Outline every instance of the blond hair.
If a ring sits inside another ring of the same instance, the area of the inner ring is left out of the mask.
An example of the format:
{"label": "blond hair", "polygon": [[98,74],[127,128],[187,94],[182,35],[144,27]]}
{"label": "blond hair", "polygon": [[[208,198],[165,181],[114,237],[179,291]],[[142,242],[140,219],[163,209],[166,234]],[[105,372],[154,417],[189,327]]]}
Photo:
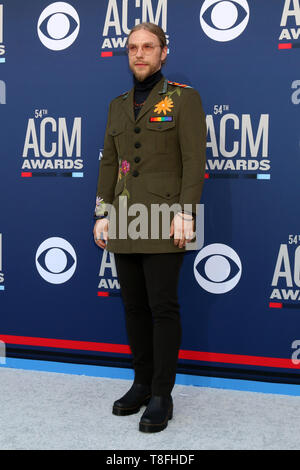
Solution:
{"label": "blond hair", "polygon": [[[127,44],[132,33],[137,31],[143,29],[157,36],[158,39],[160,43],[161,49],[162,49],[167,46],[167,40],[164,32],[162,28],[156,24],[154,23],[148,22],[145,22],[138,24],[132,28],[127,38]],[[163,64],[166,62],[166,58],[162,63]]]}

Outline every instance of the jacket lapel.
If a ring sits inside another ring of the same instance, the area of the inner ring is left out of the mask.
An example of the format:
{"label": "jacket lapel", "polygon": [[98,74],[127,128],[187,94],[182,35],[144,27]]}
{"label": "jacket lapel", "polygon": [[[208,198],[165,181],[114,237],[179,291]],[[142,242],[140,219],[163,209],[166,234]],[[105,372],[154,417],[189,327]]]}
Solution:
{"label": "jacket lapel", "polygon": [[167,83],[165,78],[163,77],[154,87],[151,91],[147,98],[145,103],[139,113],[137,117],[136,122],[138,122],[150,109],[156,105],[159,100],[160,102],[160,96],[162,93],[166,93],[167,90],[164,91],[164,85],[165,81]]}
{"label": "jacket lapel", "polygon": [[123,108],[126,113],[130,119],[131,121],[135,122],[134,111],[134,88],[133,88],[128,92],[127,96],[124,96],[123,99]]}

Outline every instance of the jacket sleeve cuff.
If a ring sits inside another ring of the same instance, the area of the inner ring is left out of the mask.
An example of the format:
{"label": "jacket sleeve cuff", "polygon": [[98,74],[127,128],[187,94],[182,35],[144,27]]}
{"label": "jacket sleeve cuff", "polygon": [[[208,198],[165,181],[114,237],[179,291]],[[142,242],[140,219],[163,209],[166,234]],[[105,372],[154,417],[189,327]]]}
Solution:
{"label": "jacket sleeve cuff", "polygon": [[97,196],[96,199],[96,205],[95,207],[94,218],[99,219],[107,216],[109,212],[108,213],[108,208],[106,203],[105,202],[102,197]]}
{"label": "jacket sleeve cuff", "polygon": [[196,216],[196,214],[194,212],[186,210],[182,210],[182,214],[184,214],[191,215],[194,219]]}

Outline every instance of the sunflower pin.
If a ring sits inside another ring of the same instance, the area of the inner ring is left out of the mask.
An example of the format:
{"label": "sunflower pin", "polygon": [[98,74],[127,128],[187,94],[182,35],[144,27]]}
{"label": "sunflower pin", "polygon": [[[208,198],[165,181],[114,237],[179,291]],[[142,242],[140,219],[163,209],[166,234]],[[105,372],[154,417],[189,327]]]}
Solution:
{"label": "sunflower pin", "polygon": [[173,100],[167,96],[155,105],[154,112],[160,114],[163,112],[165,116],[167,112],[170,112],[174,105]]}

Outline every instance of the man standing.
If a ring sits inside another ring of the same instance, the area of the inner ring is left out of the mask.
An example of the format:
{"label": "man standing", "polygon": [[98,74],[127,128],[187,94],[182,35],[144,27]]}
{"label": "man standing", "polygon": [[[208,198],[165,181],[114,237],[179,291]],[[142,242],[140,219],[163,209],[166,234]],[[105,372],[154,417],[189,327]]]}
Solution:
{"label": "man standing", "polygon": [[[126,328],[133,358],[134,382],[128,392],[113,404],[113,413],[117,415],[128,415],[138,412],[142,405],[147,405],[139,424],[140,432],[156,432],[165,429],[173,414],[173,404],[171,393],[175,382],[177,361],[181,338],[181,326],[177,293],[178,282],[186,245],[194,237],[196,206],[200,201],[205,169],[206,127],[204,114],[198,92],[190,87],[169,81],[162,75],[161,68],[167,57],[166,36],[160,27],[152,23],[142,23],[133,28],[128,37],[127,46],[130,68],[133,73],[134,88],[111,101],[106,129],[103,155],[100,165],[95,214],[94,238],[97,245],[114,253],[126,316]],[[173,217],[168,226],[167,237],[160,224],[155,211],[156,207],[175,208]],[[139,223],[133,225],[138,206],[140,212]],[[140,229],[139,233],[130,231],[130,225]],[[126,215],[125,222],[120,215],[125,211]]]}

